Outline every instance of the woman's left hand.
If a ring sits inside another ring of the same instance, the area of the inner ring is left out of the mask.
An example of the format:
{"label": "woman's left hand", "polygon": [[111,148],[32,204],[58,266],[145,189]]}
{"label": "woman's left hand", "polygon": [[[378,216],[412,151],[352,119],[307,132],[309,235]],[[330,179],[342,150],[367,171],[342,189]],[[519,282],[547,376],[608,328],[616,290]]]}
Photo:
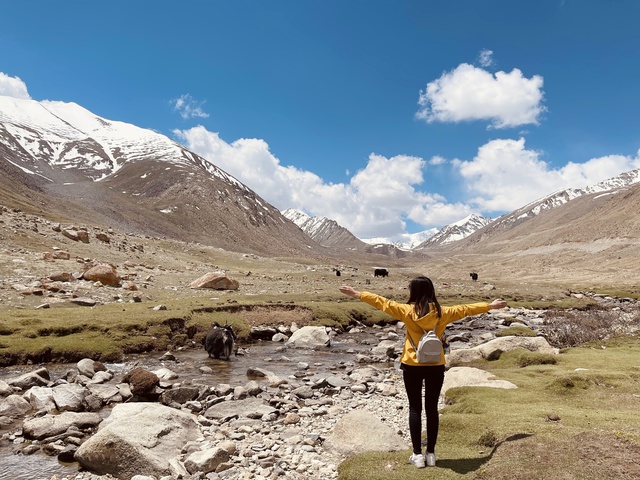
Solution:
{"label": "woman's left hand", "polygon": [[500,299],[496,299],[489,304],[491,310],[492,309],[499,309],[507,307],[507,302],[504,300]]}

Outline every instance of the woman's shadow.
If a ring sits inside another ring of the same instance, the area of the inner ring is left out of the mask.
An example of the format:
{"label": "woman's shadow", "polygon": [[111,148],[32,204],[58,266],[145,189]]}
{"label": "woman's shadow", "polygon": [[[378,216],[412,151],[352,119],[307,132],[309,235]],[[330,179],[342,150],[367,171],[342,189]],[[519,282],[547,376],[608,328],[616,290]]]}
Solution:
{"label": "woman's shadow", "polygon": [[491,459],[499,446],[506,442],[519,440],[533,436],[532,434],[526,434],[522,433],[520,434],[515,434],[497,442],[492,448],[488,455],[475,458],[453,459],[439,459],[437,463],[438,467],[450,469],[460,474],[466,474],[477,470]]}

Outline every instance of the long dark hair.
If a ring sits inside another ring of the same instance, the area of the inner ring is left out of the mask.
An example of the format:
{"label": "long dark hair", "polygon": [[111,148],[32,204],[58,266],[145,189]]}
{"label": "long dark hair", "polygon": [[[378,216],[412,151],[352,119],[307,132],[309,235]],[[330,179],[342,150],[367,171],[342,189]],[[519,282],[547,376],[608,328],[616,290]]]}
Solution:
{"label": "long dark hair", "polygon": [[438,317],[441,317],[441,307],[436,297],[435,290],[433,283],[427,276],[420,276],[413,279],[409,284],[409,298],[408,303],[413,303],[415,312],[418,317],[422,317],[429,313],[430,309],[430,304],[434,304]]}

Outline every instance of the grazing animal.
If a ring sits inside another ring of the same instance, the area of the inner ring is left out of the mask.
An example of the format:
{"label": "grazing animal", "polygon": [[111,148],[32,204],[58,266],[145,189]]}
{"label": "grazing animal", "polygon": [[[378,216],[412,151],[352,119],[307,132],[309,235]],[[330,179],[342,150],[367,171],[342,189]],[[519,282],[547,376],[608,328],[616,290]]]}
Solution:
{"label": "grazing animal", "polygon": [[234,347],[235,335],[230,325],[221,326],[216,322],[214,322],[205,339],[204,346],[210,358],[220,359],[221,357],[227,360],[229,360]]}
{"label": "grazing animal", "polygon": [[340,270],[336,270],[336,272],[335,270],[336,276],[341,276],[341,272]]}
{"label": "grazing animal", "polygon": [[478,279],[478,274],[474,272],[470,273],[470,276],[473,281],[477,281]]}
{"label": "grazing animal", "polygon": [[374,277],[379,277],[377,276],[383,277],[387,277],[389,273],[387,269],[381,268],[378,268],[374,269]]}

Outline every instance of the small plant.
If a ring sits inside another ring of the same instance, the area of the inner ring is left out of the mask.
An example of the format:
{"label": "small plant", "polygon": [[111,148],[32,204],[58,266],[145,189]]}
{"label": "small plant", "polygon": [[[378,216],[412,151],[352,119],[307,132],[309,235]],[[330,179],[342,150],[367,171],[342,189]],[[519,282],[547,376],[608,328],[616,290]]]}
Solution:
{"label": "small plant", "polygon": [[492,448],[497,445],[498,441],[498,436],[493,430],[489,429],[482,434],[478,440],[477,444],[485,447]]}

